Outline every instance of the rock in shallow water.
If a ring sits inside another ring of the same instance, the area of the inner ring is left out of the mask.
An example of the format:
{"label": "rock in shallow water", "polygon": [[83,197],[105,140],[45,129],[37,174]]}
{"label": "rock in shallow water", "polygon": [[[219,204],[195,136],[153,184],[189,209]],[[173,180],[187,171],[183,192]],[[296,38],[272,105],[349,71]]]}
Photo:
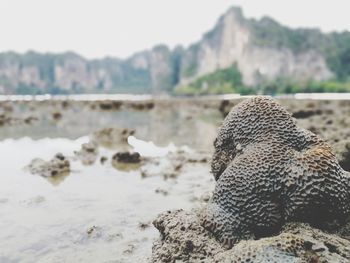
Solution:
{"label": "rock in shallow water", "polygon": [[91,137],[91,141],[92,141],[97,144],[107,148],[113,148],[117,146],[123,146],[127,145],[128,141],[128,137],[135,134],[135,130],[131,129],[125,129],[113,127],[108,127],[110,128],[105,128],[101,130],[94,132]]}
{"label": "rock in shallow water", "polygon": [[212,171],[217,182],[212,198],[203,214],[203,225],[209,230],[221,241],[229,246],[242,239],[269,236],[279,231],[286,222],[301,221],[323,229],[332,229],[343,224],[350,215],[350,175],[341,168],[335,157],[329,144],[314,134],[297,126],[290,114],[273,99],[266,97],[256,97],[245,101],[233,108],[220,128],[214,144],[215,150],[212,162]]}
{"label": "rock in shallow water", "polygon": [[[225,120],[214,143],[215,149],[212,164],[212,171],[217,182],[213,196],[206,207],[198,215],[179,211],[165,213],[155,220],[154,224],[161,234],[161,239],[154,244],[153,255],[153,262],[173,262],[177,259],[192,262],[200,261],[217,262],[350,262],[350,243],[345,239],[310,228],[294,233],[286,231],[280,232],[289,222],[298,221],[304,222],[325,230],[335,230],[345,224],[350,214],[350,175],[341,168],[328,144],[322,139],[309,131],[299,128],[289,113],[272,99],[265,97],[255,97],[234,107]],[[327,246],[325,236],[339,245]],[[259,240],[241,241],[241,239],[263,238]],[[233,248],[225,252],[224,246],[231,247],[236,243]]]}
{"label": "rock in shallow water", "polygon": [[33,159],[29,165],[27,167],[32,174],[36,174],[40,175],[44,177],[50,177],[62,175],[70,172],[70,163],[68,159],[63,155],[59,153],[55,155],[53,159],[49,161],[45,161],[39,158]]}
{"label": "rock in shallow water", "polygon": [[96,143],[89,141],[91,142],[85,143],[83,143],[80,150],[74,152],[75,154],[81,162],[85,165],[90,165],[94,164],[98,156],[98,146]]}

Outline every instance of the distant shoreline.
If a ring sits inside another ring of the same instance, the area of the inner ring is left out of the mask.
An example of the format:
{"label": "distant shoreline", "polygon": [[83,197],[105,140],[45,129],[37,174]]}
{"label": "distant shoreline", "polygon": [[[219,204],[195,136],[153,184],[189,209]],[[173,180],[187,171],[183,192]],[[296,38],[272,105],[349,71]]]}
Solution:
{"label": "distant shoreline", "polygon": [[[57,95],[45,94],[43,95],[0,95],[0,101],[63,101],[67,100],[74,101],[103,101],[107,100],[116,101],[138,101],[183,99],[184,100],[188,99],[203,100],[226,100],[241,99],[251,97],[255,95],[226,94],[216,95],[207,95],[185,96],[156,95],[142,94],[143,95],[125,94],[81,94],[61,95]],[[280,99],[292,99],[303,100],[307,99],[312,100],[350,100],[350,93],[298,93],[294,94],[277,95],[273,97]]]}

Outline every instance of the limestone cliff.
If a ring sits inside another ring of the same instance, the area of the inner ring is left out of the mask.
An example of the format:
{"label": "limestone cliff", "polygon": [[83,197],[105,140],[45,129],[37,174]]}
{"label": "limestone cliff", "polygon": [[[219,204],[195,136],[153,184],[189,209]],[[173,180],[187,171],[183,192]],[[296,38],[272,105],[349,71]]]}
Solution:
{"label": "limestone cliff", "polygon": [[203,35],[201,40],[187,48],[179,46],[173,50],[164,45],[159,45],[150,50],[137,53],[127,59],[107,58],[92,60],[88,60],[74,53],[54,54],[43,54],[32,52],[21,54],[10,52],[0,54],[0,94],[31,93],[77,93],[100,92],[157,93],[171,92],[174,87],[188,84],[201,77],[222,69],[229,69],[234,63],[242,76],[242,81],[245,86],[254,86],[281,78],[287,78],[299,82],[304,82],[310,80],[322,81],[332,78],[350,79],[350,67],[348,61],[350,57],[350,32],[324,34],[314,29],[290,29],[267,17],[257,20],[245,18],[240,8],[231,8],[220,18],[212,30]]}
{"label": "limestone cliff", "polygon": [[235,62],[242,74],[244,84],[249,85],[256,85],[260,81],[265,80],[269,81],[279,77],[289,77],[299,81],[303,81],[311,79],[318,80],[323,80],[331,78],[333,74],[327,65],[325,57],[313,47],[295,52],[289,48],[283,46],[277,47],[266,45],[259,45],[255,35],[254,27],[255,21],[250,21],[244,18],[240,9],[236,8],[232,8],[226,14],[221,17],[213,30],[204,35],[203,39],[188,50],[185,55],[182,75],[181,80],[181,84],[186,84],[203,75],[213,72],[218,69],[227,68]]}

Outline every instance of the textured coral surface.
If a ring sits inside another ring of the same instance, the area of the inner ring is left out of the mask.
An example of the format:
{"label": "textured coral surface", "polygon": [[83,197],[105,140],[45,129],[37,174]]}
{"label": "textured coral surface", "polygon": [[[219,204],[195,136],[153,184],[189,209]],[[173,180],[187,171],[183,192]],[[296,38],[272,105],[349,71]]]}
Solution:
{"label": "textured coral surface", "polygon": [[[198,215],[199,211],[192,211],[176,210],[162,213],[153,223],[160,233],[160,238],[153,244],[152,258],[152,262],[156,263],[175,262],[238,263],[248,262],[255,263],[333,263],[346,263],[350,262],[350,240],[334,234],[330,234],[301,223],[289,223],[284,226],[281,233],[272,237],[262,238],[258,240],[242,240],[231,249],[227,249],[220,243],[207,231],[203,227],[200,223]],[[350,222],[343,230],[343,237],[350,235]]]}
{"label": "textured coral surface", "polygon": [[350,213],[350,176],[340,166],[334,155],[330,146],[322,139],[311,132],[298,127],[291,115],[273,99],[266,97],[255,97],[244,101],[234,107],[225,119],[219,130],[218,135],[214,143],[215,151],[212,162],[212,171],[217,181],[213,196],[201,217],[203,226],[210,231],[222,242],[228,246],[232,246],[237,240],[258,237],[268,236],[279,231],[286,222],[293,221],[307,222],[319,228],[329,230],[343,224]]}

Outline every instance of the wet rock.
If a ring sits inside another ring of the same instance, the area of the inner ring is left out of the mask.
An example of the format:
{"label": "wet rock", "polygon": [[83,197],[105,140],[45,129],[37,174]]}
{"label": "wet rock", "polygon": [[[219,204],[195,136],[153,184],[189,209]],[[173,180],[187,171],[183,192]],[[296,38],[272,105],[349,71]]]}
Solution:
{"label": "wet rock", "polygon": [[114,154],[112,158],[112,166],[117,169],[119,170],[126,171],[136,170],[140,168],[142,164],[141,161],[141,157],[139,153],[135,152],[119,152],[115,154]]}
{"label": "wet rock", "polygon": [[[153,223],[162,236],[154,243],[152,262],[196,262],[200,261],[211,262],[350,262],[350,241],[345,238],[348,231],[337,235],[333,233],[347,222],[349,215],[348,195],[350,179],[349,174],[341,169],[329,145],[321,138],[297,126],[295,121],[288,112],[270,98],[258,97],[242,103],[234,108],[225,120],[214,143],[215,151],[212,162],[212,171],[217,182],[214,192],[207,205],[201,211],[189,212],[178,210],[161,214]],[[309,117],[329,124],[329,118],[319,115],[316,108],[316,113]],[[296,220],[302,221],[306,224],[292,224]],[[323,114],[332,114],[332,110],[325,110]],[[333,231],[332,235],[322,231]],[[259,142],[256,148],[254,142]],[[318,231],[316,227],[324,229]],[[259,135],[261,139],[255,140]],[[283,196],[286,190],[287,196]]]}
{"label": "wet rock", "polygon": [[340,167],[329,144],[321,138],[310,132],[297,126],[295,121],[285,109],[272,98],[259,96],[247,100],[234,107],[224,121],[218,132],[214,145],[215,150],[212,160],[212,171],[217,183],[212,197],[203,216],[203,225],[227,246],[233,246],[239,239],[270,236],[279,231],[286,222],[298,220],[326,230],[335,229],[343,224],[350,215],[350,175]]}
{"label": "wet rock", "polygon": [[38,119],[38,118],[33,116],[29,116],[29,117],[24,118],[24,123],[28,124],[32,124],[40,119]]}
{"label": "wet rock", "polygon": [[225,118],[232,108],[234,106],[240,102],[241,100],[239,99],[235,99],[237,100],[223,100],[221,101],[218,109],[223,117],[224,118]]}
{"label": "wet rock", "polygon": [[348,171],[350,171],[350,140],[343,140],[335,144],[333,148],[334,148],[336,154],[339,161],[340,166],[345,170]]}
{"label": "wet rock", "polygon": [[62,113],[58,112],[54,112],[53,114],[52,112],[52,118],[57,121],[61,119],[62,119]]}
{"label": "wet rock", "polygon": [[292,117],[299,119],[308,118],[315,115],[321,115],[322,113],[323,112],[319,109],[315,110],[304,110],[296,111],[292,113]]}
{"label": "wet rock", "polygon": [[126,249],[124,249],[123,254],[132,254],[136,248],[134,244],[128,244]]}
{"label": "wet rock", "polygon": [[160,233],[160,238],[154,242],[152,252],[152,262],[174,262],[178,261],[187,262],[235,262],[239,263],[248,262],[258,263],[273,262],[282,262],[286,263],[291,262],[315,262],[316,258],[320,262],[349,262],[350,258],[350,241],[334,234],[327,233],[317,229],[313,228],[306,224],[296,223],[290,223],[286,225],[282,231],[275,236],[264,238],[257,240],[242,240],[232,248],[228,249],[223,246],[209,233],[201,226],[199,218],[200,211],[196,210],[188,212],[181,210],[164,212],[155,219],[153,223]]}
{"label": "wet rock", "polygon": [[100,162],[102,165],[105,164],[105,163],[108,159],[108,157],[104,156],[103,156],[100,158]]}
{"label": "wet rock", "polygon": [[117,101],[108,100],[104,101],[101,101],[99,104],[99,108],[102,110],[108,111],[111,110],[119,110],[121,107],[123,103],[122,101]]}
{"label": "wet rock", "polygon": [[70,103],[66,100],[64,101],[62,101],[61,106],[63,109],[66,109],[70,107]]}
{"label": "wet rock", "polygon": [[145,223],[146,222],[140,222],[138,226],[141,230],[144,230],[150,227],[151,226],[149,222]]}
{"label": "wet rock", "polygon": [[222,100],[219,106],[219,110],[224,118],[225,116],[226,118],[226,116],[229,112],[231,108],[229,100]]}
{"label": "wet rock", "polygon": [[[215,239],[210,237],[209,235],[200,224],[198,219],[197,212],[187,212],[183,210],[177,210],[173,211],[168,211],[161,214],[153,221],[153,225],[160,231],[160,238],[154,242],[152,250],[152,262],[174,262],[177,260],[185,262],[198,262],[201,260],[210,260],[213,256],[226,251]],[[188,248],[189,241],[191,243],[191,247],[189,250]]]}
{"label": "wet rock", "polygon": [[164,195],[162,196],[166,196],[170,193],[166,190],[161,188],[157,188],[155,191],[155,193],[160,194]]}
{"label": "wet rock", "polygon": [[115,154],[114,153],[113,158],[112,156],[113,161],[123,163],[140,163],[141,161],[141,157],[139,153],[137,152],[132,152],[134,153],[128,152],[119,152]]}
{"label": "wet rock", "polygon": [[88,228],[86,232],[89,238],[98,238],[102,236],[102,231],[101,233],[102,229],[99,227],[94,225],[94,226]]}
{"label": "wet rock", "polygon": [[208,153],[200,152],[195,152],[197,153],[192,153],[187,155],[186,157],[186,161],[190,163],[208,163],[210,161],[211,157]]}
{"label": "wet rock", "polygon": [[74,152],[75,154],[81,162],[85,165],[89,165],[94,164],[98,156],[98,145],[94,142],[89,142],[81,145],[81,149],[78,151]]}
{"label": "wet rock", "polygon": [[0,126],[2,126],[7,122],[7,118],[5,114],[4,113],[0,113]]}
{"label": "wet rock", "polygon": [[129,105],[130,108],[135,110],[142,111],[149,110],[153,109],[155,105],[153,101],[148,101],[144,102],[131,102]]}
{"label": "wet rock", "polygon": [[112,110],[113,108],[113,102],[111,101],[102,101],[104,102],[100,102],[99,105],[100,109],[103,110]]}
{"label": "wet rock", "polygon": [[28,124],[32,124],[36,121],[38,121],[38,118],[34,116],[20,116],[16,117],[14,116],[10,113],[3,111],[0,110],[0,127],[3,126],[8,125],[10,126]]}
{"label": "wet rock", "polygon": [[66,174],[70,172],[70,163],[68,159],[63,155],[61,153],[57,153],[53,159],[49,161],[45,161],[39,158],[35,159],[32,160],[30,164],[26,167],[32,174],[36,174],[40,175],[44,177],[53,177],[62,175]]}
{"label": "wet rock", "polygon": [[127,141],[128,137],[135,134],[135,130],[131,129],[124,129],[113,127],[109,127],[98,131],[94,132],[91,137],[91,140],[96,143],[104,147],[111,148],[118,146],[123,146],[127,145]]}

